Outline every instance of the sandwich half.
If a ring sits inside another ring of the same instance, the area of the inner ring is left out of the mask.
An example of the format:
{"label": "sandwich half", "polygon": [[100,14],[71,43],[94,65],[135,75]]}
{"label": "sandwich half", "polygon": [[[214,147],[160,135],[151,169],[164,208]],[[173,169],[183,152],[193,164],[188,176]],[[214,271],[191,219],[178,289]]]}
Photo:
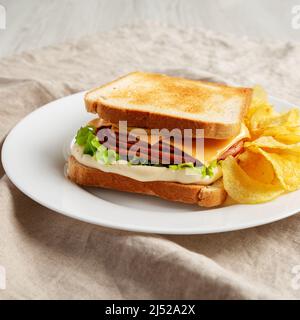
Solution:
{"label": "sandwich half", "polygon": [[101,87],[89,91],[85,96],[86,111],[97,114],[97,118],[78,130],[71,149],[71,155],[68,161],[68,177],[77,184],[152,195],[168,200],[194,204],[206,207],[218,206],[226,200],[226,194],[222,182],[222,171],[220,162],[228,156],[235,156],[243,150],[243,143],[250,135],[243,122],[243,118],[251,101],[252,89],[231,87],[218,84],[140,72],[134,72]]}

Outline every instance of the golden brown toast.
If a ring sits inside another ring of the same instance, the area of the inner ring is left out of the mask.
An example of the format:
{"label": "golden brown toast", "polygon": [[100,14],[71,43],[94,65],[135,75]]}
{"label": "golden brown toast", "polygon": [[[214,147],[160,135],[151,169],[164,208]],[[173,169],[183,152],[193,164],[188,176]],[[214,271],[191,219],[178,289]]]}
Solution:
{"label": "golden brown toast", "polygon": [[102,119],[117,123],[121,120],[127,120],[128,126],[159,129],[166,128],[170,130],[175,128],[184,129],[204,129],[204,137],[215,139],[227,139],[239,133],[242,120],[250,103],[252,95],[252,89],[226,86],[219,84],[202,81],[191,80],[159,74],[139,72],[133,72],[112,82],[88,92],[85,96],[85,102],[87,111],[99,114]]}

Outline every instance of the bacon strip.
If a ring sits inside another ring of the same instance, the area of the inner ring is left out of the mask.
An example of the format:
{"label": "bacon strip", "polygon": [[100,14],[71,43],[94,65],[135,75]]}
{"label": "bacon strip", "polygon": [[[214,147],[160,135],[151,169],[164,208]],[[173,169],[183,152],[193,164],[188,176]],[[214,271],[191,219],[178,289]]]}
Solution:
{"label": "bacon strip", "polygon": [[218,160],[223,160],[227,158],[229,156],[234,156],[234,157],[243,151],[244,147],[244,141],[242,140],[232,146],[219,157]]}
{"label": "bacon strip", "polygon": [[146,161],[151,162],[155,164],[179,164],[184,163],[191,162],[195,164],[199,164],[198,160],[179,149],[160,141],[156,144],[151,146],[151,145],[143,141],[139,141],[138,138],[129,134],[127,138],[122,134],[117,133],[119,132],[114,132],[109,128],[105,128],[98,132],[98,136],[100,143],[109,148],[114,150],[123,156],[126,156],[128,152],[128,157],[131,158],[135,155]]}
{"label": "bacon strip", "polygon": [[[164,142],[160,141],[155,145],[151,145],[144,141],[139,141],[138,137],[134,136],[129,133],[127,137],[122,133],[113,130],[111,127],[100,127],[97,133],[98,138],[101,144],[119,153],[121,157],[131,160],[135,154],[144,161],[154,164],[162,164],[164,165],[173,164],[192,163],[199,166],[201,163],[197,159],[177,148]],[[233,145],[219,157],[218,160],[223,160],[230,155],[235,156],[243,150],[243,141],[240,141]]]}

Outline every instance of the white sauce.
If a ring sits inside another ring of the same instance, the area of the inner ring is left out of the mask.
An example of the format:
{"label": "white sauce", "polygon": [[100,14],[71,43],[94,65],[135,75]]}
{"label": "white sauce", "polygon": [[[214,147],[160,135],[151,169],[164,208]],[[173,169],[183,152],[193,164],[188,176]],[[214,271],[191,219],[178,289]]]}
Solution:
{"label": "white sauce", "polygon": [[91,167],[106,172],[122,175],[142,182],[155,181],[161,181],[176,182],[184,184],[194,184],[209,185],[221,177],[223,173],[219,165],[214,170],[214,174],[212,177],[208,176],[203,177],[202,175],[197,173],[192,169],[188,168],[179,170],[174,170],[164,167],[159,167],[143,165],[130,165],[127,161],[121,160],[114,162],[113,164],[107,165],[100,161],[98,161],[93,157],[89,155],[83,154],[83,148],[74,143],[71,148],[71,153],[76,159],[80,163],[88,167]]}

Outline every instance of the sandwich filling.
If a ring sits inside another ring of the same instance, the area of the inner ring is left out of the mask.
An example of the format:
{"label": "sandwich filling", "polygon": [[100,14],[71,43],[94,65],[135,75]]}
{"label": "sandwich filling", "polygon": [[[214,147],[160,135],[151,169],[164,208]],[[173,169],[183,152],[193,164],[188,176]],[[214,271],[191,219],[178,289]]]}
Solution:
{"label": "sandwich filling", "polygon": [[91,167],[105,172],[119,174],[130,178],[136,180],[144,182],[155,181],[162,181],[175,182],[185,184],[196,184],[207,185],[211,184],[222,176],[222,171],[219,164],[209,168],[209,173],[202,174],[201,170],[197,171],[191,167],[183,167],[180,169],[172,169],[167,167],[161,166],[137,165],[131,164],[130,162],[123,160],[113,160],[109,162],[104,155],[102,159],[98,160],[94,157],[88,154],[84,154],[84,148],[74,143],[71,149],[72,154],[78,162],[88,167]]}
{"label": "sandwich filling", "polygon": [[196,184],[207,185],[211,184],[222,176],[222,171],[219,162],[230,155],[234,156],[242,151],[243,147],[243,140],[249,137],[249,133],[243,124],[240,132],[237,136],[227,140],[220,140],[204,139],[204,147],[199,152],[193,143],[189,146],[183,145],[174,139],[171,141],[158,136],[153,139],[150,144],[150,138],[141,134],[135,135],[133,130],[128,130],[129,133],[124,133],[116,126],[100,119],[95,119],[88,126],[81,128],[78,132],[72,145],[71,152],[77,161],[82,164],[106,172],[119,174],[140,181],[161,181],[176,182],[184,184]]}

